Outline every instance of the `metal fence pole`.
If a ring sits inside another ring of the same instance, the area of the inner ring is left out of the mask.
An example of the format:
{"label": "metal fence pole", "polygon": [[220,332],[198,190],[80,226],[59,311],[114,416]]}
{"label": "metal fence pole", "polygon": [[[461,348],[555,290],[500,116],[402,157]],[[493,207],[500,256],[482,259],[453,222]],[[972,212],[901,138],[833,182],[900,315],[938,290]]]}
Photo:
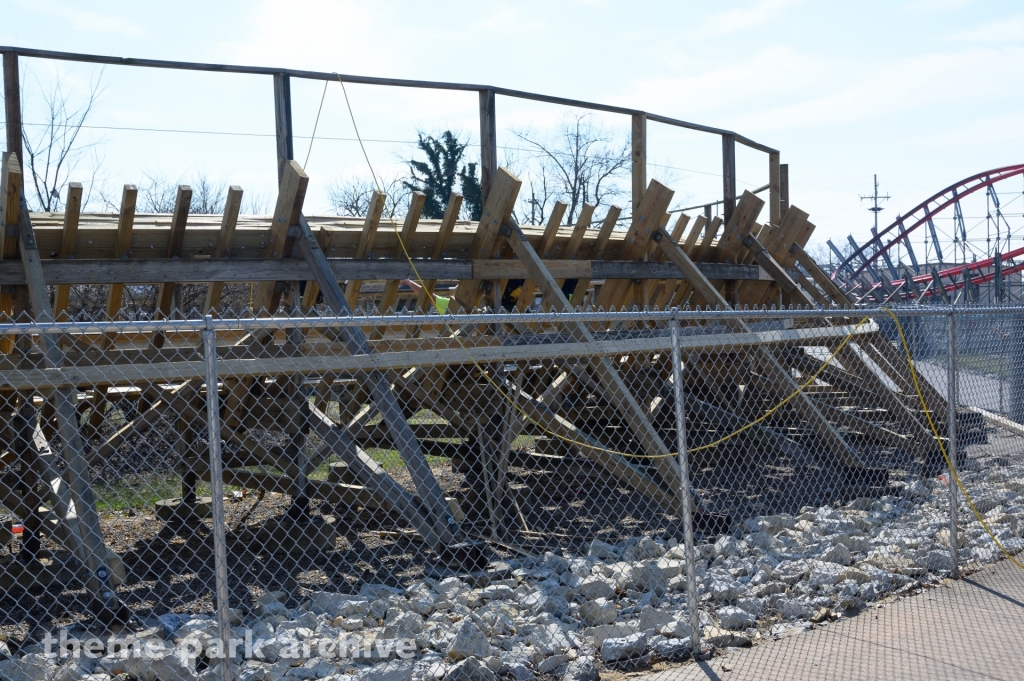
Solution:
{"label": "metal fence pole", "polygon": [[211,509],[213,525],[216,595],[216,609],[223,654],[221,661],[220,677],[222,681],[231,681],[230,657],[231,634],[224,503],[222,460],[221,448],[216,341],[216,336],[212,315],[207,315],[203,339],[207,394],[207,414],[210,463]]}
{"label": "metal fence pole", "polygon": [[672,318],[670,322],[673,376],[678,459],[682,500],[685,550],[687,577],[687,603],[690,616],[692,652],[695,658],[701,654],[699,619],[697,609],[697,597],[693,527],[692,517],[689,468],[687,446],[683,391],[682,361],[681,357],[678,319]]}
{"label": "metal fence pole", "polygon": [[948,409],[947,418],[948,444],[947,453],[949,461],[949,490],[950,510],[949,523],[950,547],[953,566],[951,575],[955,578],[959,577],[958,559],[957,504],[957,420],[956,409],[958,372],[957,367],[957,351],[955,309],[951,306],[948,317],[947,402]]}

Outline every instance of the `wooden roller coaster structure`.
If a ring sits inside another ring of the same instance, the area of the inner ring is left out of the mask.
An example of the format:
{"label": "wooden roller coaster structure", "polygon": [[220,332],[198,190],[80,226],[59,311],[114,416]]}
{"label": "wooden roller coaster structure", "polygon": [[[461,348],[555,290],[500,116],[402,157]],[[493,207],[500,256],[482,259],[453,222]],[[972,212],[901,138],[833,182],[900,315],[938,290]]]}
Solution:
{"label": "wooden roller coaster structure", "polygon": [[[761,217],[765,200],[745,191],[721,218],[668,213],[673,191],[655,180],[635,185],[633,211],[626,229],[615,229],[622,210],[612,206],[600,220],[586,204],[574,225],[562,225],[565,206],[558,203],[545,225],[519,225],[512,216],[522,182],[504,167],[489,171],[480,221],[459,220],[462,196],[452,194],[443,220],[420,219],[424,195],[414,193],[400,228],[381,227],[385,197],[375,192],[367,216],[318,218],[302,213],[309,178],[287,154],[281,156],[279,189],[273,216],[240,216],[242,189],[230,188],[223,216],[189,215],[191,189],[181,186],[171,215],[136,215],[136,187],[126,185],[118,214],[81,214],[82,186],[70,184],[64,213],[29,213],[18,155],[9,151],[2,159],[0,311],[14,319],[26,313],[40,323],[64,318],[72,284],[106,285],[108,315],[117,318],[126,285],[157,284],[156,316],[174,317],[175,284],[207,284],[206,309],[218,312],[224,283],[252,283],[252,309],[267,315],[323,311],[344,317],[357,308],[381,310],[383,320],[373,325],[218,336],[222,439],[239,445],[224,463],[225,484],[289,493],[297,510],[290,520],[304,523],[310,497],[387,510],[400,517],[443,561],[464,562],[465,525],[483,518],[494,538],[513,541],[520,528],[506,481],[516,435],[544,435],[564,464],[638,493],[663,514],[679,517],[682,507],[676,458],[671,449],[669,338],[666,329],[647,329],[624,341],[602,323],[509,324],[459,325],[466,314],[500,307],[570,313],[577,308],[614,309],[712,306],[725,310],[778,304],[828,308],[821,316],[765,330],[732,316],[683,338],[686,390],[701,407],[692,427],[728,433],[757,417],[759,408],[786,400],[787,429],[759,424],[756,436],[804,461],[830,462],[853,475],[873,468],[866,443],[879,443],[927,458],[935,447],[898,350],[874,322],[860,323],[849,299],[803,250],[816,226],[780,191],[776,172],[767,216]],[[198,333],[70,334],[5,337],[0,351],[0,459],[8,471],[20,463],[44,486],[0,484],[0,502],[23,519],[28,535],[53,533],[76,556],[98,613],[112,620],[126,615],[115,594],[116,561],[104,544],[88,468],[161,419],[183,421],[204,413],[207,389]],[[475,449],[450,463],[469,472],[486,508],[469,518],[446,497],[424,453],[445,437],[475,442]],[[210,474],[189,427],[177,429],[183,499],[195,506],[197,483]],[[412,486],[401,484],[365,451],[380,444],[398,451]],[[100,439],[97,428],[117,400],[135,400],[134,419]],[[293,438],[284,458],[248,437],[254,429],[276,428]],[[835,352],[837,361],[806,391],[799,384],[821,366],[801,349],[811,345]],[[395,310],[424,314],[422,326],[386,326]],[[928,409],[941,421],[947,407],[941,394],[923,383]],[[331,456],[340,462],[326,481],[308,480],[307,472]],[[501,369],[510,355],[523,371],[514,391]],[[429,315],[435,294],[450,298],[446,316]],[[298,455],[310,433],[321,443],[313,455]],[[423,409],[438,417],[430,427],[410,421]],[[255,473],[252,464],[272,464],[284,474]],[[572,366],[551,360],[579,351]],[[755,386],[760,399],[742,399]]]}

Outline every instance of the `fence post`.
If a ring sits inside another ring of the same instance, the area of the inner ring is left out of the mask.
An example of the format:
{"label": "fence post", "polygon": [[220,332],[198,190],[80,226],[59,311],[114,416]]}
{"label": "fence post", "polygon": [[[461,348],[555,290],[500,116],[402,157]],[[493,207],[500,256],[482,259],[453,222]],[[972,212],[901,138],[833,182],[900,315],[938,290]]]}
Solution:
{"label": "fence post", "polygon": [[696,658],[701,654],[699,620],[697,609],[695,558],[689,470],[682,380],[683,382],[678,319],[674,317],[670,320],[671,344],[671,362],[672,360],[678,460],[683,511],[683,516],[686,568],[687,572],[687,603],[690,616],[692,654]]}
{"label": "fence post", "polygon": [[221,447],[217,363],[216,337],[212,315],[205,315],[206,327],[203,333],[204,358],[206,371],[208,432],[210,463],[211,508],[213,527],[216,596],[215,603],[223,654],[221,661],[220,677],[222,681],[231,681],[231,634],[224,503],[222,460]]}
{"label": "fence post", "polygon": [[958,559],[957,504],[957,421],[956,408],[958,371],[957,370],[957,351],[955,309],[951,304],[948,317],[947,405],[948,409],[947,418],[948,444],[947,450],[949,470],[949,493],[950,513],[949,520],[950,548],[953,562],[952,575],[955,579],[959,577]]}

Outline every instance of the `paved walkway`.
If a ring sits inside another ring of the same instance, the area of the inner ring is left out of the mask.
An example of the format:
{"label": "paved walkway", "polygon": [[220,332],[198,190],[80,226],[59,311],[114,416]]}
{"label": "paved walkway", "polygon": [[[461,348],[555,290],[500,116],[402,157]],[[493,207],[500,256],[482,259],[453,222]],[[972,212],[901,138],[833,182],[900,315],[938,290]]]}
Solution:
{"label": "paved walkway", "polygon": [[748,649],[733,649],[729,654],[706,661],[640,677],[644,681],[721,680],[725,681],[768,680],[856,680],[871,681],[1016,680],[1024,679],[1024,662],[1020,656],[1024,645],[1024,573],[1006,559],[971,576],[877,608],[870,608],[853,618],[841,620],[792,637],[773,641]]}

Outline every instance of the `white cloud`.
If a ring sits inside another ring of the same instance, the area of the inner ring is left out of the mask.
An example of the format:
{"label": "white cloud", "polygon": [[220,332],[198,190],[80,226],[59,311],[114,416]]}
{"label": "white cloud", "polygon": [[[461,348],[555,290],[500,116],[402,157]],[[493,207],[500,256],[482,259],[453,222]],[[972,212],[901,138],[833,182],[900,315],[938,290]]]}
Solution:
{"label": "white cloud", "polygon": [[707,18],[698,33],[707,37],[721,36],[745,30],[759,26],[775,18],[784,9],[799,2],[799,0],[762,0],[746,7],[734,8]]}
{"label": "white cloud", "polygon": [[106,14],[81,8],[65,3],[59,3],[48,0],[36,0],[30,3],[22,3],[22,7],[37,11],[69,21],[76,31],[87,32],[115,33],[131,37],[138,37],[146,34],[146,30],[140,25],[121,16]]}
{"label": "white cloud", "polygon": [[951,36],[953,40],[984,43],[984,44],[1007,43],[1024,44],[1024,15],[1019,15],[1001,20],[990,22],[955,33]]}

